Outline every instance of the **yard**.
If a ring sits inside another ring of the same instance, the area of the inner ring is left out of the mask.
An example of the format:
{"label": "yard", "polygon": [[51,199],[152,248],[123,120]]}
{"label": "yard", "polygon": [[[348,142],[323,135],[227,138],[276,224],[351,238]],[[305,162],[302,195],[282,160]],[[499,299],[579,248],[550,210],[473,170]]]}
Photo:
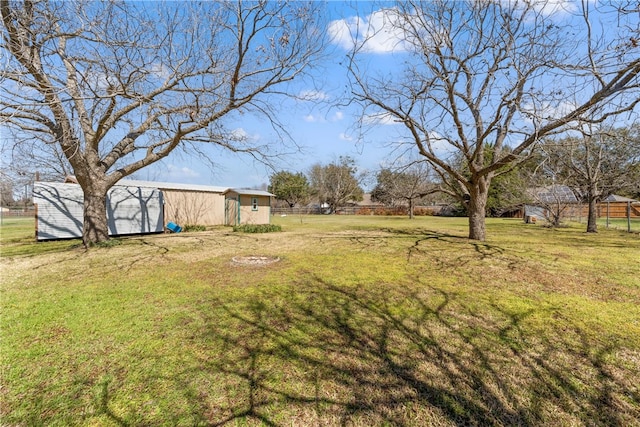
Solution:
{"label": "yard", "polygon": [[[86,252],[76,240],[34,243],[32,221],[4,219],[1,231],[1,343],[0,424],[25,426],[224,425],[398,425],[407,426],[500,425],[640,425],[640,235],[601,228],[597,235],[585,234],[582,226],[552,229],[515,220],[487,220],[488,242],[466,240],[466,219],[433,217],[289,216],[272,218],[284,231],[261,234],[234,233],[226,226],[199,232],[124,238]],[[232,262],[238,256],[276,257],[280,261],[264,266]]]}

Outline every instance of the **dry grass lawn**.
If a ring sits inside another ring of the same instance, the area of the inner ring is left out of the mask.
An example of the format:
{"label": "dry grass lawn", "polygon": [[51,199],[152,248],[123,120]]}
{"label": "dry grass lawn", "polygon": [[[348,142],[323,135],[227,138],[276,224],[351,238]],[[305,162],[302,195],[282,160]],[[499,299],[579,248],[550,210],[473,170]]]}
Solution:
{"label": "dry grass lawn", "polygon": [[[293,216],[273,219],[284,228],[280,233],[242,234],[223,227],[203,232],[123,238],[116,245],[84,251],[73,241],[36,244],[3,226],[1,267],[1,415],[2,425],[121,425],[351,425],[449,426],[640,425],[640,236],[608,230],[589,236],[581,228],[549,229],[512,220],[488,220],[488,242],[466,240],[466,219]],[[234,256],[277,256],[281,261],[266,266],[240,265],[231,261]]]}

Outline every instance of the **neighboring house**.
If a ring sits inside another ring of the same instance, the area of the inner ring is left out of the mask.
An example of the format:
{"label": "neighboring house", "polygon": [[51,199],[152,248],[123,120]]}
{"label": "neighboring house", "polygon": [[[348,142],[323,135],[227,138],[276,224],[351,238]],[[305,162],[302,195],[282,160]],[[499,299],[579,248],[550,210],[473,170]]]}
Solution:
{"label": "neighboring house", "polygon": [[[33,199],[36,209],[36,238],[40,241],[45,240],[71,238],[78,238],[82,236],[83,222],[83,206],[84,196],[79,184],[64,183],[34,182]],[[162,193],[157,189],[123,186],[115,186],[107,193],[107,220],[110,236],[133,234],[159,233],[164,231]]]}

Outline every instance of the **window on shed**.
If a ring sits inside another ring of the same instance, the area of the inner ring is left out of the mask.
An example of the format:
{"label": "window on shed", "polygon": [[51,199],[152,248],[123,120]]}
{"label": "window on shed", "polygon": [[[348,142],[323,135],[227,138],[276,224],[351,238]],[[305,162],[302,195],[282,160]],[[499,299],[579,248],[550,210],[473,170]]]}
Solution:
{"label": "window on shed", "polygon": [[256,197],[252,197],[251,202],[252,207],[252,211],[257,211],[258,209],[258,198]]}

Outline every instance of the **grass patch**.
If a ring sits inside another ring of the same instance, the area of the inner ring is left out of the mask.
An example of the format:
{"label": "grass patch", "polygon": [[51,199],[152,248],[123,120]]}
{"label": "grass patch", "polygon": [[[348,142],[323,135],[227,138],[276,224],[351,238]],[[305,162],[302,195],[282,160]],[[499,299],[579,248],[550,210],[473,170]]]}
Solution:
{"label": "grass patch", "polygon": [[[120,246],[83,250],[11,236],[11,255],[4,255],[6,229],[2,228],[1,343],[0,419],[6,425],[453,425],[636,425],[640,419],[640,269],[637,262],[639,236],[606,229],[593,236],[579,226],[553,230],[512,220],[487,220],[489,240],[483,243],[466,239],[466,219],[370,217],[298,216],[273,219],[285,233],[230,233],[227,227],[201,232],[122,238]],[[281,262],[261,267],[237,265],[231,258],[258,254],[281,258]],[[27,249],[52,245],[57,250]]]}
{"label": "grass patch", "polygon": [[192,225],[188,224],[184,226],[183,229],[186,232],[199,232],[206,231],[206,226],[202,225]]}
{"label": "grass patch", "polygon": [[264,233],[277,232],[281,231],[281,226],[273,224],[244,224],[240,225],[233,226],[233,232],[252,233]]}

